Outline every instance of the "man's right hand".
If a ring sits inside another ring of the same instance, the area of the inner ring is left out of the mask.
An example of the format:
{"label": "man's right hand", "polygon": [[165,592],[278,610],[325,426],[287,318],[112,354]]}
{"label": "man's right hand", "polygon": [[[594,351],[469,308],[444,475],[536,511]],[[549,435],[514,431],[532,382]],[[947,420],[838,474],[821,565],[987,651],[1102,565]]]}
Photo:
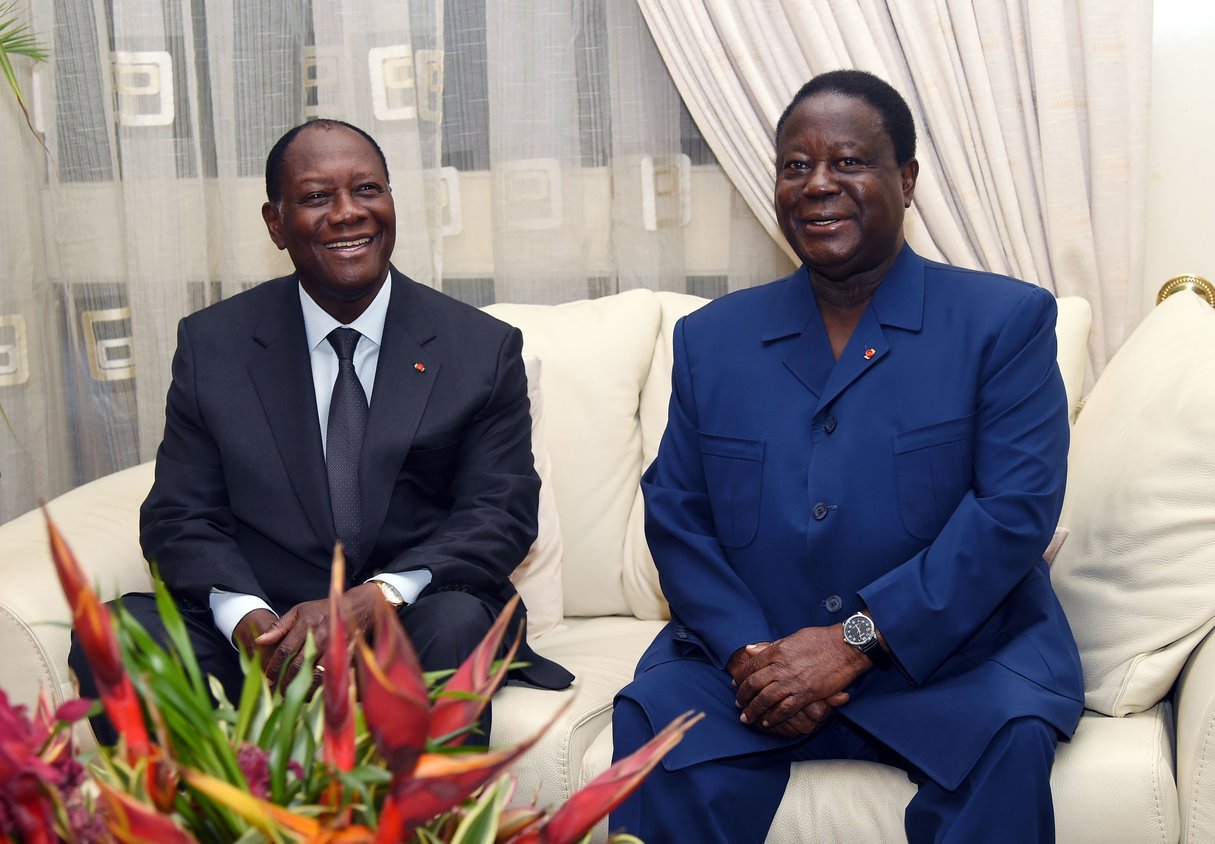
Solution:
{"label": "man's right hand", "polygon": [[[840,692],[822,700],[814,701],[786,720],[772,726],[754,725],[759,729],[786,737],[792,737],[811,734],[829,718],[834,709],[847,703],[849,699],[848,692]],[[771,644],[770,642],[758,642],[743,647],[734,652],[726,665],[726,670],[731,676],[735,687],[739,687],[755,668],[755,657]]]}
{"label": "man's right hand", "polygon": [[[278,616],[270,610],[265,608],[259,608],[251,611],[245,615],[235,627],[233,633],[233,641],[237,648],[250,655],[256,654],[260,655],[263,670],[267,670],[274,650],[274,646],[260,646],[255,643],[255,639],[271,627],[278,620]],[[272,682],[278,679],[271,676]]]}

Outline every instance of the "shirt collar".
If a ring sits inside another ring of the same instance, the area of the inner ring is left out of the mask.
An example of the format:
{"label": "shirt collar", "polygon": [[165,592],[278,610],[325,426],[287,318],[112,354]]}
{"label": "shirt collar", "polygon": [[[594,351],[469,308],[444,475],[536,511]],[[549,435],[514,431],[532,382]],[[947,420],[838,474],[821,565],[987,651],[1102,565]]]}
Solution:
{"label": "shirt collar", "polygon": [[[348,325],[370,340],[377,346],[381,345],[391,291],[392,280],[390,271],[388,276],[374,299],[359,317]],[[316,349],[334,329],[343,325],[321,308],[307,293],[301,284],[298,288],[301,304],[308,347],[310,351]]]}

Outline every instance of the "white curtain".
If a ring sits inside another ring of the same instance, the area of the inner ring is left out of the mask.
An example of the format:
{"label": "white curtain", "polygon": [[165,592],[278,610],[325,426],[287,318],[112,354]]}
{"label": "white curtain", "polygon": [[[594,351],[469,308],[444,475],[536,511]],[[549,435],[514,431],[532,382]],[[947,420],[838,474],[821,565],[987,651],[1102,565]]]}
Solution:
{"label": "white curtain", "polygon": [[1096,373],[1139,321],[1146,190],[1148,109],[1152,14],[1151,0],[1132,0],[1112,6],[1103,0],[889,0],[637,0],[686,104],[730,178],[774,239],[781,240],[772,209],[774,158],[771,139],[777,118],[796,90],[814,74],[841,67],[863,68],[888,80],[907,97],[917,123],[921,171],[907,233],[914,247],[926,256],[1021,277],[1064,295],[1083,295],[1095,309],[1090,361]]}
{"label": "white curtain", "polygon": [[26,0],[17,7],[52,51],[44,65],[18,59],[17,70],[51,155],[44,155],[5,89],[0,88],[0,469],[0,523],[81,482],[151,458],[160,440],[176,323],[182,316],[291,268],[268,240],[260,215],[265,155],[284,130],[314,116],[339,117],[370,131],[386,152],[397,209],[396,266],[414,278],[479,306],[495,301],[562,302],[639,286],[712,296],[786,273],[790,264],[732,188],[681,102],[634,0],[82,0]]}

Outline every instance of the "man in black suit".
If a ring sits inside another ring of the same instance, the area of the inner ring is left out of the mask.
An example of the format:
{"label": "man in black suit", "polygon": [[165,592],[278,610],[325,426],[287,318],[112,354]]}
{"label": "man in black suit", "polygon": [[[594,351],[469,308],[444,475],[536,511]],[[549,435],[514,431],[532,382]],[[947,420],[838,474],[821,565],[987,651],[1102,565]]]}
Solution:
{"label": "man in black suit", "polygon": [[[203,669],[217,677],[233,700],[241,682],[237,647],[261,652],[268,677],[290,679],[298,670],[307,633],[324,643],[332,547],[341,539],[349,561],[343,614],[352,633],[367,629],[380,602],[393,604],[427,671],[455,667],[474,648],[514,591],[508,578],[535,539],[539,482],[534,470],[520,331],[409,279],[388,264],[395,241],[395,212],[383,152],[364,131],[337,121],[317,121],[294,128],[280,139],[267,160],[264,219],[272,241],[290,255],[297,272],[256,287],[181,320],[154,486],[141,511],[141,541],[182,611]],[[522,644],[520,679],[549,689],[568,686],[573,676]],[[131,594],[123,602],[159,638],[164,632],[150,595]],[[95,691],[75,639],[70,660],[86,695]]]}

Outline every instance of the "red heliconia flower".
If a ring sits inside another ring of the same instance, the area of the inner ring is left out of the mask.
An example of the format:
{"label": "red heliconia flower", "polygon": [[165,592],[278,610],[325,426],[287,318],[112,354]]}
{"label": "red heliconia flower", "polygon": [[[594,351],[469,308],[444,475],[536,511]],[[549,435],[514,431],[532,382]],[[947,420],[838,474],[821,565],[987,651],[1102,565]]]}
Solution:
{"label": "red heliconia flower", "polygon": [[520,601],[516,594],[504,607],[494,624],[477,647],[456,671],[444,686],[431,712],[429,735],[431,739],[451,745],[461,745],[467,737],[467,727],[475,723],[494,692],[505,678],[522,639],[522,631],[515,638],[509,651],[501,661],[497,671],[491,676],[490,671],[505,635],[509,623]]}
{"label": "red heliconia flower", "polygon": [[632,754],[616,763],[590,783],[571,796],[561,808],[542,825],[530,828],[510,840],[510,844],[573,844],[583,838],[599,820],[606,816],[628,797],[641,783],[645,777],[682,738],[687,731],[705,716],[689,712],[678,717],[652,739]]}
{"label": "red heliconia flower", "polygon": [[354,768],[356,751],[355,710],[349,668],[349,639],[346,626],[341,613],[341,601],[345,571],[345,559],[340,545],[335,548],[332,567],[328,619],[329,631],[325,650],[320,660],[325,670],[323,677],[324,729],[323,748],[325,760],[339,771],[348,772]]}
{"label": "red heliconia flower", "polygon": [[138,697],[121,661],[120,650],[109,612],[88,584],[76,559],[44,507],[43,511],[47,522],[53,558],[58,576],[72,613],[73,627],[91,668],[106,712],[117,731],[125,739],[128,761],[133,762],[149,754],[150,743]]}
{"label": "red heliconia flower", "polygon": [[440,813],[450,810],[496,776],[534,744],[537,737],[507,750],[461,755],[425,754],[420,758],[412,776],[402,777],[395,780],[382,808],[376,840],[377,844],[393,844],[409,840],[414,830]]}
{"label": "red heliconia flower", "polygon": [[365,720],[382,759],[396,778],[410,774],[425,747],[430,715],[428,690],[415,652],[391,608],[384,602],[377,602],[374,626],[374,652],[362,638],[356,648],[360,692]]}
{"label": "red heliconia flower", "polygon": [[438,814],[450,810],[496,776],[529,749],[568,709],[573,702],[571,697],[533,737],[513,747],[501,750],[459,755],[429,753],[421,756],[410,776],[395,777],[381,812],[376,844],[387,844],[409,840],[413,830]]}
{"label": "red heliconia flower", "polygon": [[175,824],[171,818],[140,802],[130,795],[118,790],[101,780],[96,780],[104,802],[107,828],[114,839],[122,844],[198,844],[195,839]]}

